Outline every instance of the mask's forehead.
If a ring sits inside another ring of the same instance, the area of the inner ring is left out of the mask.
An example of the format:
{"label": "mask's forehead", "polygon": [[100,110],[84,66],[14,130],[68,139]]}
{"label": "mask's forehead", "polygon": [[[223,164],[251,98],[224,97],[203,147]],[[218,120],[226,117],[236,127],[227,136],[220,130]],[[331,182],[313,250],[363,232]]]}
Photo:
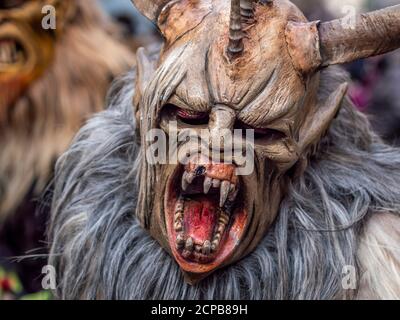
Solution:
{"label": "mask's forehead", "polygon": [[[280,117],[293,109],[302,98],[304,94],[304,85],[301,79],[293,68],[285,39],[285,29],[288,21],[306,21],[305,17],[294,5],[287,1],[278,1],[272,6],[258,6],[255,15],[256,23],[247,25],[245,31],[244,48],[244,54],[236,59],[230,59],[227,54],[227,47],[229,37],[230,1],[207,1],[198,1],[191,13],[186,11],[182,12],[181,19],[191,18],[191,23],[177,22],[170,20],[169,26],[165,25],[166,29],[171,28],[176,30],[178,26],[185,25],[186,30],[178,39],[167,32],[167,40],[166,55],[172,53],[176,48],[186,44],[187,48],[182,59],[182,66],[186,71],[186,77],[178,87],[176,91],[177,96],[189,107],[199,110],[203,110],[211,107],[215,104],[222,104],[230,106],[238,111],[238,117],[250,124],[261,125]],[[193,16],[194,11],[198,13],[197,20]]]}

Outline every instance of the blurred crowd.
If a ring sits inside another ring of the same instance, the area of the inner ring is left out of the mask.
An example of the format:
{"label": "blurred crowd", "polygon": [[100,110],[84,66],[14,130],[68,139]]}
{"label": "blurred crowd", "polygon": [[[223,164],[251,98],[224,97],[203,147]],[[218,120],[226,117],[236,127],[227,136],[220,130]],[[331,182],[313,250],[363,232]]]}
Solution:
{"label": "blurred crowd", "polygon": [[[46,215],[38,213],[38,199],[42,199],[35,190],[37,189],[37,177],[33,177],[28,191],[24,193],[20,204],[6,220],[1,220],[1,209],[0,213],[0,298],[17,298],[40,291],[41,285],[40,271],[45,262],[45,251],[34,251],[38,247],[45,247],[44,238]],[[400,51],[392,54],[357,62],[346,66],[353,80],[350,90],[350,96],[357,108],[368,115],[375,129],[388,143],[400,145]],[[118,51],[125,60],[134,62],[134,52],[141,46],[147,46],[161,39],[155,27],[135,10],[130,0],[92,0],[98,3],[112,20],[112,26],[107,25],[104,36],[95,33],[99,40],[98,60],[101,65],[105,63],[100,55],[107,52],[111,56]],[[359,12],[372,10],[400,3],[400,0],[293,0],[310,19],[326,20],[343,16],[351,6]],[[104,88],[108,87],[113,77],[117,76],[114,71],[124,72],[129,69],[128,63],[123,69],[111,66],[108,74],[104,75],[105,83]],[[117,50],[105,48],[105,44],[111,43],[105,34],[112,34],[120,43],[121,47]],[[28,259],[20,261],[16,257],[39,252],[34,262]],[[0,171],[0,202],[5,188],[2,184],[8,183]],[[98,111],[100,107],[78,116],[78,121],[82,122],[94,112]],[[95,70],[87,70],[88,76],[97,79],[102,76]],[[19,103],[30,103],[21,90]],[[55,159],[63,150],[59,147],[51,160],[52,166]],[[82,25],[86,27],[87,23],[92,17],[84,17]],[[46,293],[40,293],[37,298],[49,297]],[[37,80],[36,87],[47,86]],[[85,51],[84,46],[79,46],[75,49]],[[105,89],[100,94],[103,99],[106,94]],[[96,52],[96,46],[94,42],[91,49]],[[71,75],[71,79],[78,79],[77,75]],[[20,107],[17,102],[13,103],[13,107]],[[46,176],[46,182],[50,181],[51,177]],[[81,78],[78,83],[86,83]],[[69,57],[57,57],[62,60]],[[85,39],[90,42],[95,39]],[[19,119],[20,113],[14,119]],[[42,194],[45,188],[40,189]],[[0,121],[0,133],[2,129]],[[71,115],[68,119],[76,116]]]}

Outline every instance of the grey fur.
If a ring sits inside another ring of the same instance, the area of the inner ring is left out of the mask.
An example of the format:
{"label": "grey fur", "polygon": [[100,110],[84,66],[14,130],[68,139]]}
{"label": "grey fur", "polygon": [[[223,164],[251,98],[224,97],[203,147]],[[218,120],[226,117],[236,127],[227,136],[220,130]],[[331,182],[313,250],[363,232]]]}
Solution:
{"label": "grey fur", "polygon": [[[58,161],[56,169],[56,182],[49,236],[52,245],[49,263],[55,266],[57,271],[57,297],[65,299],[271,299],[315,299],[354,298],[356,291],[342,290],[341,283],[343,265],[358,265],[356,256],[357,244],[362,227],[369,215],[381,212],[400,212],[400,150],[384,145],[370,130],[367,120],[346,102],[303,176],[289,185],[287,194],[282,203],[276,222],[254,252],[236,264],[216,272],[194,287],[186,284],[176,263],[140,226],[134,214],[137,200],[137,179],[141,161],[141,152],[135,141],[135,124],[131,105],[134,79],[131,74],[114,87],[110,95],[109,109],[97,115],[82,128],[71,147]],[[343,75],[337,72],[325,71],[320,96],[327,96],[329,88],[335,87],[343,81]]]}

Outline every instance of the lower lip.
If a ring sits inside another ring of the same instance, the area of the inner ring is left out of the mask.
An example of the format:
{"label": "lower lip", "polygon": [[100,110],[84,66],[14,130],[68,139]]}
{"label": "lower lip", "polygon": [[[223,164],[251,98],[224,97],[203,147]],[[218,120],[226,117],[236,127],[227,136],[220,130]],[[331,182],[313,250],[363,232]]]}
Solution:
{"label": "lower lip", "polygon": [[176,248],[176,240],[177,234],[174,228],[174,209],[179,195],[175,186],[179,183],[183,171],[182,167],[178,167],[169,179],[167,183],[164,201],[164,206],[167,231],[169,244],[174,257],[182,269],[187,272],[194,273],[205,273],[210,272],[222,266],[225,261],[232,256],[243,235],[247,222],[247,211],[244,209],[234,209],[231,216],[232,219],[230,228],[225,232],[218,249],[210,258],[211,261],[203,263],[185,259]]}

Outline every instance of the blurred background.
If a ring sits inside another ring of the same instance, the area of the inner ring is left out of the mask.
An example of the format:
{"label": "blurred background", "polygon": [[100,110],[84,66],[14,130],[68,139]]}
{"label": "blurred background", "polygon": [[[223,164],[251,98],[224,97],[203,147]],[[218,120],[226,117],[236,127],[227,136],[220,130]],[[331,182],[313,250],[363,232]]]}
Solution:
{"label": "blurred background", "polygon": [[[62,9],[69,13],[64,33],[70,34],[60,41],[57,34],[40,44],[47,48],[42,54],[54,62],[38,67],[39,71],[32,72],[22,78],[30,81],[19,80],[20,88],[6,78],[2,83],[2,68],[17,56],[23,46],[17,42],[13,43],[8,36],[3,36],[0,28],[0,83],[0,153],[0,204],[10,194],[14,196],[2,214],[0,205],[0,299],[48,299],[52,297],[42,286],[42,268],[46,263],[46,244],[44,236],[49,208],[43,193],[51,197],[51,189],[44,187],[51,182],[52,167],[57,156],[63,152],[73,135],[85,119],[102,108],[107,89],[113,79],[134,65],[134,53],[139,46],[150,46],[161,39],[155,27],[138,13],[129,0],[71,0],[71,3],[91,3]],[[400,145],[400,50],[394,53],[356,62],[345,66],[352,78],[349,94],[356,108],[368,115],[374,128],[388,143]],[[326,20],[341,17],[353,12],[364,12],[398,4],[400,0],[293,0],[310,19]],[[31,134],[26,134],[26,118],[32,127],[32,132],[36,131],[36,122],[38,128],[49,126],[49,122],[40,120],[47,114],[46,109],[32,115],[31,109],[40,110],[42,106],[35,99],[42,87],[54,87],[53,96],[49,95],[43,103],[55,110],[62,110],[63,106],[57,95],[66,95],[63,101],[75,95],[99,106],[82,111],[83,107],[75,113],[57,111],[56,129],[65,124],[66,133],[60,138],[50,132],[48,140],[42,138],[36,143]],[[30,2],[57,2],[57,0],[0,0],[0,24],[7,19],[4,13]],[[43,150],[35,157],[44,157],[47,153],[50,160],[44,163],[29,154],[29,146],[34,146],[36,150]],[[69,60],[72,66],[82,59],[81,69],[66,67]],[[23,162],[34,159],[28,169],[22,170]],[[97,96],[93,96],[93,86],[102,87]],[[11,151],[21,155],[13,157],[5,151],[11,145]],[[33,173],[29,172],[38,162],[40,169]],[[58,145],[51,152],[47,152],[49,145]],[[25,181],[17,173],[13,174],[13,169],[25,176]],[[84,58],[85,52],[89,52],[86,65]],[[104,84],[99,86],[99,79],[104,79]],[[12,140],[17,135],[21,140]],[[93,69],[87,68],[87,64],[91,64]],[[79,30],[86,30],[82,35]]]}

